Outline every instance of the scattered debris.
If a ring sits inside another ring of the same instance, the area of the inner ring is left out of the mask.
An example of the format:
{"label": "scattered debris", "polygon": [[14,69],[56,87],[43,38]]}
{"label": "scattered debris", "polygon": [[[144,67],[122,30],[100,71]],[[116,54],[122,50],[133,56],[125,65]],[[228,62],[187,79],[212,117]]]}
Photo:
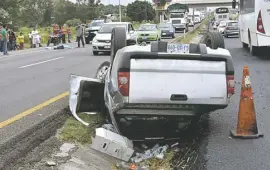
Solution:
{"label": "scattered debris", "polygon": [[45,163],[49,166],[56,166],[56,163],[53,161],[48,161]]}
{"label": "scattered debris", "polygon": [[161,146],[161,147],[157,144],[151,149],[147,150],[143,153],[136,153],[136,156],[132,158],[131,159],[132,162],[137,163],[141,162],[148,159],[155,158],[162,159],[164,158],[164,154],[167,150],[168,149],[168,145]]}
{"label": "scattered debris", "polygon": [[75,145],[70,143],[65,143],[60,147],[60,151],[64,153],[67,153],[71,151],[75,148]]}
{"label": "scattered debris", "polygon": [[73,157],[69,160],[72,162],[77,163],[75,164],[85,165],[85,163],[79,159],[75,157]]}
{"label": "scattered debris", "polygon": [[69,156],[69,154],[67,153],[62,152],[55,154],[54,157],[63,158],[65,158]]}
{"label": "scattered debris", "polygon": [[128,139],[116,133],[110,131],[104,128],[97,128],[96,131],[96,135],[92,142],[91,148],[92,148],[101,152],[109,155],[113,157],[115,157],[124,161],[129,161],[134,152],[133,147],[133,142]]}

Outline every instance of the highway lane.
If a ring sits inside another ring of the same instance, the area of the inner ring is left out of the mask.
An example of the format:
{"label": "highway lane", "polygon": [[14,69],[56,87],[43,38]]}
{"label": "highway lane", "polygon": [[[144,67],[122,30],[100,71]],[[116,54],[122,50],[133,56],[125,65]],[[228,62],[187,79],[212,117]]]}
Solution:
{"label": "highway lane", "polygon": [[25,110],[41,103],[55,96],[68,90],[69,75],[72,73],[91,77],[95,72],[99,64],[110,58],[107,56],[92,56],[91,46],[86,46],[88,47],[78,49],[50,50],[23,54],[23,51],[20,55],[16,54],[11,55],[5,58],[0,58],[0,90],[1,94],[0,103],[1,114],[0,118],[0,122],[12,117]]}
{"label": "highway lane", "polygon": [[[223,170],[253,170],[257,169],[264,170],[269,170],[270,164],[269,160],[270,156],[270,124],[268,123],[270,120],[270,107],[269,103],[270,97],[270,81],[269,77],[270,73],[270,58],[269,54],[270,50],[264,51],[259,56],[253,56],[249,54],[248,49],[243,49],[240,40],[237,38],[230,38],[225,39],[226,47],[231,53],[234,62],[236,79],[236,93],[233,97],[231,103],[228,108],[211,113],[206,123],[208,124],[204,130],[207,135],[202,141],[200,150],[202,154],[198,157],[205,160],[202,160],[197,169],[203,169],[212,170],[216,169]],[[259,130],[265,134],[264,138],[242,140],[232,139],[229,135],[229,130],[235,129],[237,124],[239,102],[242,74],[242,70],[244,66],[249,66],[251,77],[251,82],[254,98],[255,108],[257,115],[257,122]]]}

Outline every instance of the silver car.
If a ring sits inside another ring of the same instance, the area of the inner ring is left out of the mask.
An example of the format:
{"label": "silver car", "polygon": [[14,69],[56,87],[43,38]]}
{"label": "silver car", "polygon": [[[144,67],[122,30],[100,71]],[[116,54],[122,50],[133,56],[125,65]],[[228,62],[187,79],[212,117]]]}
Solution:
{"label": "silver car", "polygon": [[118,27],[120,27],[125,28],[125,32],[122,33],[125,34],[126,34],[127,41],[127,45],[132,45],[137,43],[137,35],[135,30],[131,23],[127,22],[109,22],[111,23],[107,23],[103,24],[103,25],[97,33],[96,31],[96,35],[94,38],[92,42],[92,47],[94,56],[99,54],[99,52],[105,52],[110,53],[111,49],[111,40],[112,32],[113,28]]}

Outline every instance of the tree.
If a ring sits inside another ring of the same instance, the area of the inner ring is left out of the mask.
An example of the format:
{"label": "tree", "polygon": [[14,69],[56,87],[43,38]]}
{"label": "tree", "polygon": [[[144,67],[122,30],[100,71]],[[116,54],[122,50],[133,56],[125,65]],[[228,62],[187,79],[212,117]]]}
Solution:
{"label": "tree", "polygon": [[15,17],[16,19],[17,14],[18,4],[18,0],[0,0],[1,1],[0,4],[0,22],[6,23],[12,21]]}
{"label": "tree", "polygon": [[144,20],[153,20],[155,16],[155,11],[150,3],[145,1],[135,1],[135,2],[128,4],[127,9],[127,16],[131,18],[134,21],[138,21],[140,22]]}

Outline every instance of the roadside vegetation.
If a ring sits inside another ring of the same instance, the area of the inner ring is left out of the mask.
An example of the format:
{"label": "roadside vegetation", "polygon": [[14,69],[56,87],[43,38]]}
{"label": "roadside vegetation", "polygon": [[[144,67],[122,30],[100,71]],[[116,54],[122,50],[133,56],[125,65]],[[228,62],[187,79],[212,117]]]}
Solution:
{"label": "roadside vegetation", "polygon": [[74,143],[79,144],[91,144],[92,140],[91,139],[95,134],[95,129],[101,125],[104,121],[104,119],[98,114],[94,115],[90,115],[85,113],[81,113],[80,115],[79,113],[79,117],[86,122],[90,123],[90,125],[88,126],[83,125],[82,123],[78,121],[73,117],[69,117],[66,121],[64,125],[59,131],[57,135],[58,139],[62,140],[61,141]]}
{"label": "roadside vegetation", "polygon": [[184,43],[182,44],[187,44],[193,39],[200,34],[200,33],[209,23],[209,19],[205,19],[201,24],[200,22],[200,25],[190,32],[187,33],[185,37],[183,36],[178,39],[177,38],[177,42]]}

